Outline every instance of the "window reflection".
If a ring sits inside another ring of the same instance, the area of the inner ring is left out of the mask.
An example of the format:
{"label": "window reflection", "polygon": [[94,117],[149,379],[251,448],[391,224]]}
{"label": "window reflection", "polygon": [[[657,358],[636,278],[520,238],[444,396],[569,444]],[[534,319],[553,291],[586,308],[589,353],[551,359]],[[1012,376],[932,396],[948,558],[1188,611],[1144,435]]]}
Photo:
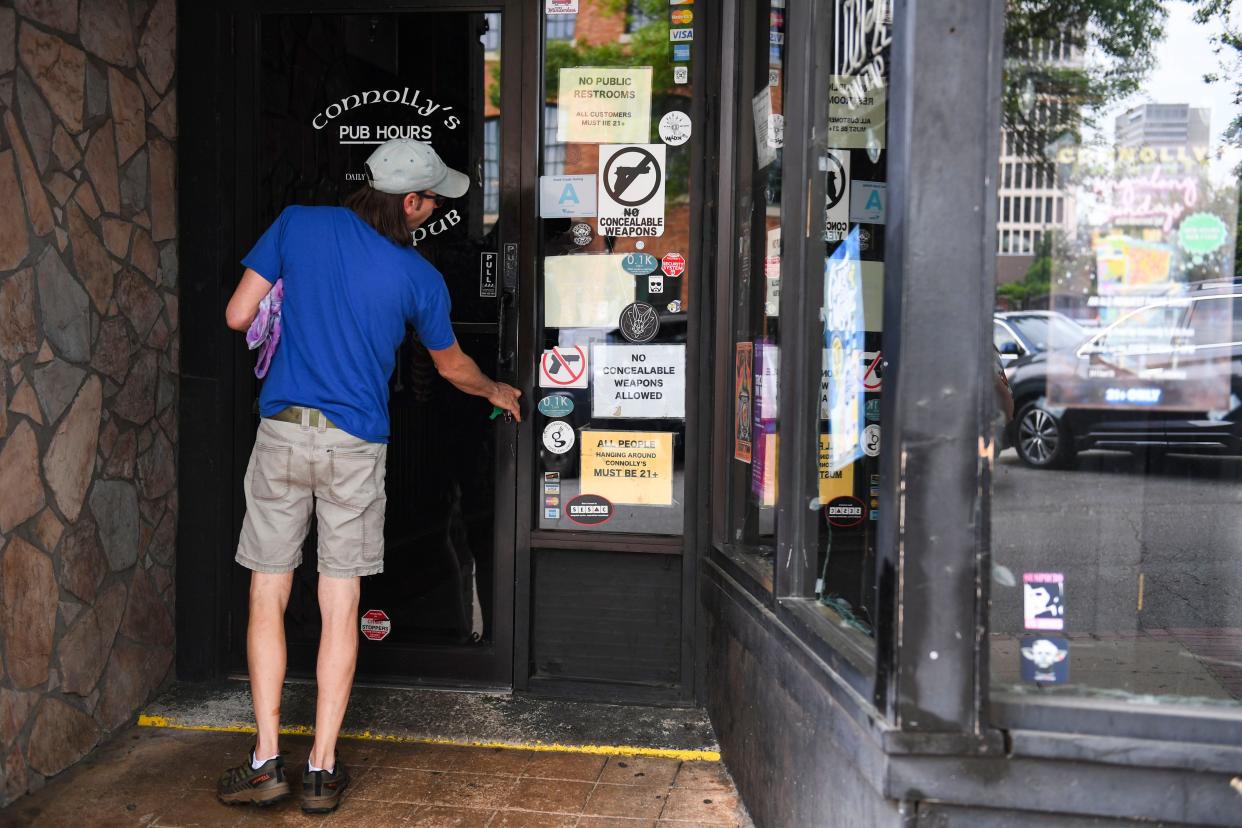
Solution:
{"label": "window reflection", "polygon": [[[1027,339],[1011,315],[1041,313],[1052,322],[1045,346],[1002,356],[1017,410],[995,462],[993,493],[992,679],[997,687],[1035,693],[1121,693],[1227,704],[1242,702],[1242,486],[1242,286],[1237,273],[1239,150],[1239,54],[1224,11],[1216,5],[1166,2],[1130,7],[1124,20],[1092,18],[1088,4],[1079,19],[1056,19],[1051,4],[1022,4],[1008,19],[998,272],[998,322]],[[1126,43],[1112,35],[1127,25],[1138,25],[1151,36]],[[1036,664],[1034,655],[1064,652],[1055,667]],[[1016,236],[1029,228],[1040,236],[1028,246]],[[1026,199],[1046,203],[1027,217]],[[1011,166],[1034,176],[1010,175]]]}

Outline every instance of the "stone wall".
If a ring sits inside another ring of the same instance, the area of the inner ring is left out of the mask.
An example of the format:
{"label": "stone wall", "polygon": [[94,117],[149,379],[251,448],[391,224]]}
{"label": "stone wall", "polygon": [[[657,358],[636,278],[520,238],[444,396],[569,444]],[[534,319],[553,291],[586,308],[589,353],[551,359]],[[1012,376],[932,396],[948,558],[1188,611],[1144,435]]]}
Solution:
{"label": "stone wall", "polygon": [[178,329],[175,179],[175,0],[7,0],[0,9],[0,373],[0,665],[0,806],[75,763],[114,729],[123,726],[169,673],[173,654],[173,575],[176,499]]}

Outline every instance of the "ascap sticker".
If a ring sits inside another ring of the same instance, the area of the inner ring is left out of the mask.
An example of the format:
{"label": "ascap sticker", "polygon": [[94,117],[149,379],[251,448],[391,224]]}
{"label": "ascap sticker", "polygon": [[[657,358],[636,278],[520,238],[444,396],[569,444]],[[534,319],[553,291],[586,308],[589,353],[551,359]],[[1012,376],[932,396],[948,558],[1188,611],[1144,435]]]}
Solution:
{"label": "ascap sticker", "polygon": [[643,343],[650,342],[659,333],[660,323],[658,312],[654,306],[644,302],[634,302],[622,310],[618,323],[619,331],[626,340],[636,343]]}
{"label": "ascap sticker", "polygon": [[582,525],[598,525],[606,522],[612,517],[612,503],[604,497],[594,494],[580,494],[568,502],[565,507],[565,514],[572,522]]}
{"label": "ascap sticker", "polygon": [[595,216],[596,210],[596,193],[594,175],[553,175],[540,177],[540,217],[545,218],[566,218]]}
{"label": "ascap sticker", "polygon": [[553,418],[566,417],[574,411],[574,402],[571,396],[560,394],[552,394],[541,399],[538,404],[538,410],[546,416]]}
{"label": "ascap sticker", "polygon": [[1037,683],[1060,684],[1069,682],[1069,643],[1067,639],[1057,636],[1039,637],[1029,636],[1021,639],[1021,658],[1020,671],[1022,680]]}
{"label": "ascap sticker", "polygon": [[598,344],[592,348],[592,416],[598,418],[683,418],[685,414],[685,344],[625,345]]}
{"label": "ascap sticker", "polygon": [[617,503],[666,506],[673,504],[673,434],[660,432],[600,431],[583,430],[581,437],[581,485]]}
{"label": "ascap sticker", "polygon": [[588,380],[587,376],[588,360],[586,352],[578,345],[571,348],[557,347],[543,352],[541,360],[540,380],[539,385],[545,388],[586,388]]}
{"label": "ascap sticker", "polygon": [[652,80],[652,67],[576,67],[559,69],[557,141],[563,143],[636,143],[649,140]]}
{"label": "ascap sticker", "polygon": [[671,277],[677,277],[684,273],[686,266],[686,260],[680,253],[670,252],[661,258],[660,268],[665,275]]}
{"label": "ascap sticker", "polygon": [[692,124],[689,116],[685,113],[678,110],[674,110],[664,114],[659,123],[659,134],[662,141],[669,145],[678,146],[687,142],[691,136],[692,130]]}
{"label": "ascap sticker", "polygon": [[388,615],[382,610],[371,609],[365,612],[361,618],[360,629],[363,636],[372,641],[381,641],[391,633],[391,621]]}
{"label": "ascap sticker", "polygon": [[625,145],[604,144],[599,148],[599,178],[597,227],[599,235],[617,237],[650,237],[663,235],[665,203],[665,144]]}
{"label": "ascap sticker", "polygon": [[857,528],[864,520],[866,509],[865,505],[857,498],[850,495],[843,495],[835,498],[828,502],[825,513],[826,520],[833,527],[843,529]]}
{"label": "ascap sticker", "polygon": [[545,427],[542,438],[545,448],[553,454],[561,455],[570,451],[574,445],[576,439],[573,427],[563,420],[554,420]]}
{"label": "ascap sticker", "polygon": [[1033,573],[1028,572],[1023,574],[1023,584],[1024,626],[1028,629],[1051,630],[1063,630],[1065,626],[1065,610],[1064,573],[1043,572]]}
{"label": "ascap sticker", "polygon": [[636,276],[644,276],[654,273],[660,266],[660,262],[652,254],[641,252],[632,252],[625,255],[621,262],[621,266],[626,272]]}

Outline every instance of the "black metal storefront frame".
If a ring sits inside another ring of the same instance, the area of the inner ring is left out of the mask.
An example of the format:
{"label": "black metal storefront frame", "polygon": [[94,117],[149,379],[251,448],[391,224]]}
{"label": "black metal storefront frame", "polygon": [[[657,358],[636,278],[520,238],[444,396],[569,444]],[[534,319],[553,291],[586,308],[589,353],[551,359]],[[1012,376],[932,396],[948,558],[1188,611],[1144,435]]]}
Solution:
{"label": "black metal storefront frame", "polygon": [[[231,556],[222,553],[236,545],[232,531],[244,505],[237,482],[246,459],[233,449],[253,427],[251,411],[239,407],[236,390],[249,382],[247,361],[240,358],[236,340],[218,322],[237,275],[236,262],[248,240],[237,239],[239,182],[253,179],[242,133],[251,115],[236,94],[243,61],[254,59],[250,18],[257,3],[235,0],[225,4],[180,3],[179,60],[191,68],[181,86],[181,125],[187,139],[180,160],[184,314],[182,441],[181,517],[178,539],[178,676],[184,680],[220,679],[229,674],[228,645],[231,634],[227,593]],[[518,482],[506,508],[513,509],[512,688],[518,691],[676,705],[692,704],[701,685],[701,618],[697,519],[706,495],[700,489],[703,442],[692,435],[705,434],[711,396],[692,380],[687,390],[686,519],[683,537],[602,534],[534,530],[529,504],[535,493],[532,445],[540,442],[530,417],[518,427],[514,450],[499,459]],[[679,678],[674,686],[656,687],[533,677],[530,673],[532,645],[532,568],[536,549],[638,553],[675,557],[680,571]],[[521,177],[513,191],[520,191],[520,274],[507,319],[518,330],[514,380],[530,400],[535,389],[536,294],[537,200],[543,88],[543,17],[531,3],[443,0],[435,10],[492,11],[506,5],[505,52],[521,55],[520,89],[507,88],[505,110],[521,118],[518,168],[505,174]],[[711,237],[709,172],[717,151],[712,130],[706,128],[691,145],[691,200],[696,214],[687,255],[695,271],[709,273],[702,255]],[[384,13],[428,8],[428,3],[402,0],[269,2],[262,9],[308,13]],[[701,277],[693,283],[686,364],[706,374],[711,352],[698,343],[704,317]],[[711,58],[696,61],[690,115],[696,124],[711,124],[715,117],[706,93]],[[709,53],[718,15],[701,13],[694,24],[700,41]]]}
{"label": "black metal storefront frame", "polygon": [[[1237,799],[1228,782],[1242,765],[1242,718],[1219,709],[1159,706],[1092,698],[1038,699],[989,692],[987,617],[991,571],[990,502],[994,405],[990,332],[994,293],[1004,1],[939,3],[895,0],[890,75],[886,257],[882,475],[878,571],[880,609],[874,652],[860,652],[856,639],[831,627],[800,598],[814,578],[815,538],[809,505],[816,492],[814,399],[818,394],[819,355],[798,347],[820,323],[822,248],[804,229],[822,225],[823,185],[815,179],[813,124],[825,122],[812,76],[830,42],[833,0],[787,0],[789,64],[806,68],[786,89],[784,255],[782,285],[781,314],[795,329],[782,329],[780,486],[776,567],[769,586],[726,551],[727,501],[718,497],[704,521],[704,588],[707,680],[704,699],[722,742],[723,754],[758,825],[1066,825],[1093,818],[1221,825],[1239,824]],[[732,122],[749,97],[732,71],[721,76],[721,177],[718,185],[715,410],[711,451],[713,492],[727,492],[730,441],[731,296],[734,276]],[[734,68],[746,37],[749,0],[727,0],[722,5],[721,65]]]}

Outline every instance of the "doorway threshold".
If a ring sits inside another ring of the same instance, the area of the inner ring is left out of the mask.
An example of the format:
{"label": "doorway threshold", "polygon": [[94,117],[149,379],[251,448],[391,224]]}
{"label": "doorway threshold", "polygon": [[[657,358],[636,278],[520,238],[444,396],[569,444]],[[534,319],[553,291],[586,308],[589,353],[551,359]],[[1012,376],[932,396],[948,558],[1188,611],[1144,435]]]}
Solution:
{"label": "doorway threshold", "polygon": [[[353,692],[340,736],[352,739],[596,754],[650,756],[695,761],[720,761],[720,752],[712,726],[703,709],[633,706],[481,692],[385,686],[357,686]],[[245,733],[255,732],[248,682],[236,680],[204,683],[172,683],[140,714],[137,725],[145,727]],[[284,690],[282,735],[313,735],[315,686],[312,682],[287,682]]]}

